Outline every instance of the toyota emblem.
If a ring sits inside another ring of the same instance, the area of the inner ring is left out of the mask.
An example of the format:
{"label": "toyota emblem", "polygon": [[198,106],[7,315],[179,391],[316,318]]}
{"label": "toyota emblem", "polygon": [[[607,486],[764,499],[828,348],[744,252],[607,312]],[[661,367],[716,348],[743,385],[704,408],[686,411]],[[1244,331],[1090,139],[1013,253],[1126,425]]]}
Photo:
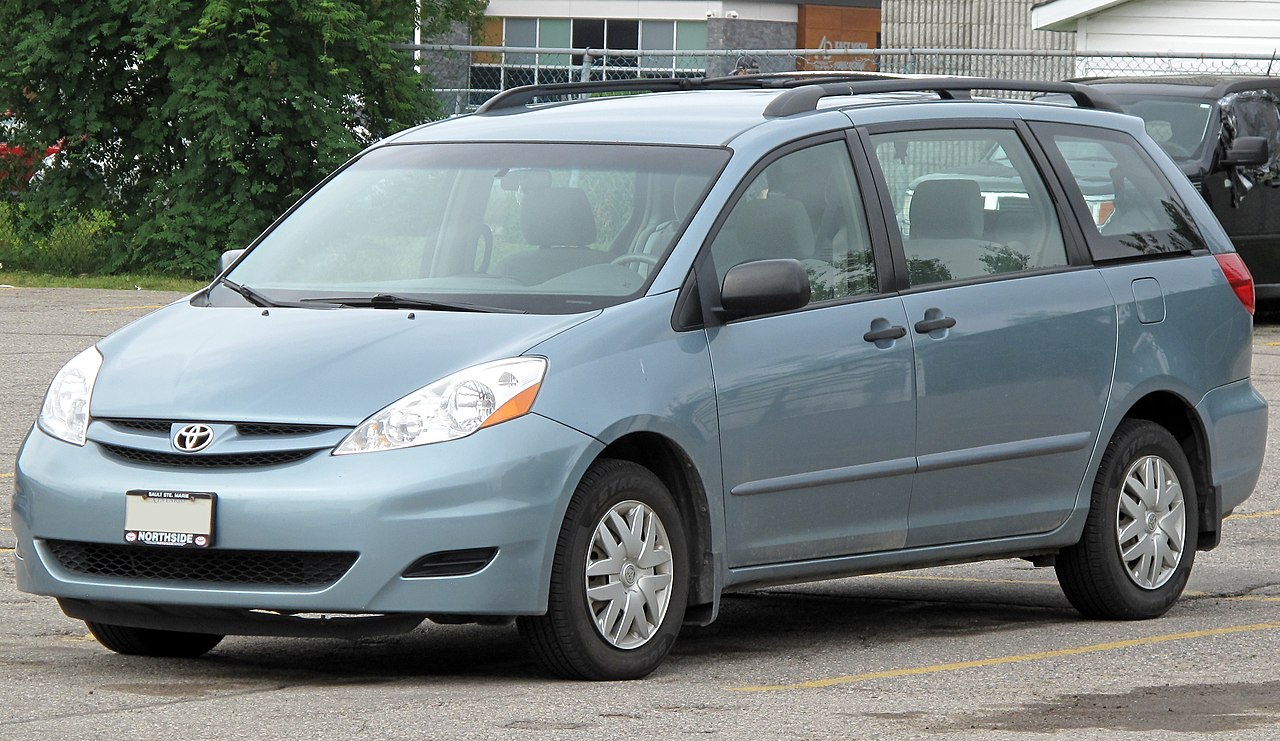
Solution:
{"label": "toyota emblem", "polygon": [[213,442],[213,429],[206,424],[189,424],[184,426],[175,433],[172,443],[177,450],[188,453],[196,453],[206,448]]}

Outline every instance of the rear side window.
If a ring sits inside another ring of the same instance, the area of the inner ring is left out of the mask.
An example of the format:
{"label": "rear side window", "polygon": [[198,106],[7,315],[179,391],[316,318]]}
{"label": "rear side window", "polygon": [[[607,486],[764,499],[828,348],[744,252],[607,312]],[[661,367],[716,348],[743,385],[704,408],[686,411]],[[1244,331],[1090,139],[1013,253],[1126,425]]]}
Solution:
{"label": "rear side window", "polygon": [[1085,232],[1090,250],[1096,260],[1120,259],[1206,249],[1206,244],[1189,212],[1151,158],[1132,137],[1122,132],[1057,124],[1042,124],[1035,127],[1056,167],[1064,176],[1064,187]]}
{"label": "rear side window", "polygon": [[914,286],[1067,265],[1063,240],[1052,202],[1039,173],[1015,130],[962,129],[890,132],[870,136],[874,157],[885,179],[902,239],[910,284]]}

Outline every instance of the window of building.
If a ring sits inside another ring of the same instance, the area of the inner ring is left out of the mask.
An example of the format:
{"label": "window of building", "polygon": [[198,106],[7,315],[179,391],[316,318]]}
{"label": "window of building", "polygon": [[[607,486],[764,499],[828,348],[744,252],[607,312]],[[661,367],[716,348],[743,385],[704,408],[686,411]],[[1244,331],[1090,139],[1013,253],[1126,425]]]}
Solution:
{"label": "window of building", "polygon": [[[672,52],[707,49],[707,23],[699,21],[642,21],[622,19],[508,18],[485,18],[481,41],[486,45],[549,49],[581,49],[639,51],[638,55],[612,55],[592,60],[590,80],[643,77],[697,76],[705,73],[706,56],[678,56]],[[471,55],[470,88],[478,91],[495,91],[525,85],[574,81],[582,79],[583,55],[514,52],[505,54],[479,53]],[[476,106],[492,93],[480,92],[470,103]]]}

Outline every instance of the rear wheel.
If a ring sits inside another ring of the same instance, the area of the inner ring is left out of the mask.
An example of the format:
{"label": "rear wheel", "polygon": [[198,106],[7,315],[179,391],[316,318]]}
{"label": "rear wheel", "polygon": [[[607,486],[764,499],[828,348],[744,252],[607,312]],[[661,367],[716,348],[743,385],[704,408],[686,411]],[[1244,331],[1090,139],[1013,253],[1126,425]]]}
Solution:
{"label": "rear wheel", "polygon": [[547,614],[517,619],[518,626],[540,664],[558,676],[576,679],[603,680],[635,679],[649,674],[659,665],[674,643],[682,622],[687,598],[688,573],[686,544],[678,508],[662,482],[651,471],[631,462],[604,459],[591,467],[576,490],[559,535],[551,577]]}
{"label": "rear wheel", "polygon": [[124,626],[85,621],[86,625],[98,642],[111,651],[122,654],[155,657],[195,658],[203,655],[213,648],[223,639],[223,635],[182,632]]}
{"label": "rear wheel", "polygon": [[1179,597],[1187,583],[1194,559],[1198,529],[1196,492],[1190,468],[1178,441],[1163,427],[1147,420],[1126,420],[1120,425],[1104,453],[1093,489],[1091,507],[1081,541],[1061,552],[1056,560],[1057,577],[1069,601],[1085,616],[1106,619],[1147,619],[1163,615]]}

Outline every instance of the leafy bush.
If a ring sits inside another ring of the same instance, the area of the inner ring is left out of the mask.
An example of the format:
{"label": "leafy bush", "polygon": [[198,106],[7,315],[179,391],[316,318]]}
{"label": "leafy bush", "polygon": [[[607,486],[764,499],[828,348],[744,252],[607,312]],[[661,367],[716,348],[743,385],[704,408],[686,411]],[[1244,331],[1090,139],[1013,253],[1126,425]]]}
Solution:
{"label": "leafy bush", "polygon": [[[24,219],[46,227],[50,241],[42,256],[84,266],[97,252],[76,239],[101,237],[111,220],[89,208],[116,215],[117,238],[100,264],[111,270],[162,271],[193,276],[209,276],[221,251],[244,246],[319,180],[374,140],[439,114],[437,100],[410,54],[391,45],[412,38],[419,22],[424,34],[439,33],[456,21],[473,21],[483,12],[484,0],[375,0],[199,0],[165,3],[148,0],[72,3],[45,0],[8,0],[0,5],[0,104],[14,119],[14,144],[33,152],[60,141],[58,164],[45,170],[39,183],[13,195],[27,208]],[[68,213],[86,220],[78,234]]]}
{"label": "leafy bush", "polygon": [[63,275],[96,274],[107,268],[111,257],[110,249],[116,224],[107,211],[91,210],[84,214],[69,212],[62,214],[44,226],[29,218],[25,208],[8,203],[0,203],[0,264],[9,269]]}

